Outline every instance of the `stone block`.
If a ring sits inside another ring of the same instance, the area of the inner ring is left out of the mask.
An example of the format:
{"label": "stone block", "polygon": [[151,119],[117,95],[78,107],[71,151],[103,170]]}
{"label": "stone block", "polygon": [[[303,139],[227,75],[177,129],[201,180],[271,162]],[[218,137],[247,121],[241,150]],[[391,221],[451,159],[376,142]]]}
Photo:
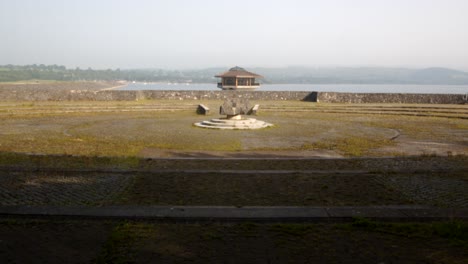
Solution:
{"label": "stone block", "polygon": [[197,114],[204,115],[208,115],[210,110],[209,107],[206,106],[202,104],[199,104],[197,108]]}
{"label": "stone block", "polygon": [[220,108],[220,114],[223,115],[231,116],[240,115],[247,115],[250,110],[251,109],[249,100],[245,98],[233,98],[229,99],[226,99]]}
{"label": "stone block", "polygon": [[256,115],[259,109],[259,105],[257,104],[249,110],[248,115]]}

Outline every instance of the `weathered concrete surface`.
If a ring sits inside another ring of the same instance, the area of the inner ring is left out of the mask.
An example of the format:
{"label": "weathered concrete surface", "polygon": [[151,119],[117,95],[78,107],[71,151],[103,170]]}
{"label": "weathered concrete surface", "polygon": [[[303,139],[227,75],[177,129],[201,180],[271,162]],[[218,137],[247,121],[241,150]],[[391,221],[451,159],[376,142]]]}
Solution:
{"label": "weathered concrete surface", "polygon": [[211,129],[232,130],[243,130],[260,129],[270,127],[274,125],[263,121],[252,118],[230,119],[224,119],[214,118],[216,119],[207,120],[199,122],[193,124],[198,127]]}
{"label": "weathered concrete surface", "polygon": [[220,108],[220,114],[223,115],[231,116],[240,115],[247,115],[251,108],[249,100],[245,98],[229,98],[224,101]]}
{"label": "weathered concrete surface", "polygon": [[311,222],[324,221],[328,222],[339,221],[351,221],[356,217],[363,217],[377,220],[404,221],[418,221],[451,220],[455,219],[468,220],[468,209],[449,209],[415,206],[384,206],[362,207],[289,207],[285,206],[255,207],[211,206],[116,206],[93,207],[79,206],[68,207],[46,206],[2,206],[0,210],[0,216],[44,216],[51,217],[55,216],[76,217],[135,218],[178,221],[221,221],[225,222],[246,221],[271,222],[285,221],[298,222]]}

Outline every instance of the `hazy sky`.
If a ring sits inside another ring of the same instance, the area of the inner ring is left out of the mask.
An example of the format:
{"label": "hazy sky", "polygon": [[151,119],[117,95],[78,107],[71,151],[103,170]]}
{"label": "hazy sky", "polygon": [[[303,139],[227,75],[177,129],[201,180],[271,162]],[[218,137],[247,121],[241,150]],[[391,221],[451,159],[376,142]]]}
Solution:
{"label": "hazy sky", "polygon": [[468,0],[228,0],[6,0],[0,0],[0,64],[57,64],[69,67],[118,68],[181,68],[227,67],[238,65],[247,67],[260,66],[272,67],[285,66],[359,66],[448,67],[468,71]]}

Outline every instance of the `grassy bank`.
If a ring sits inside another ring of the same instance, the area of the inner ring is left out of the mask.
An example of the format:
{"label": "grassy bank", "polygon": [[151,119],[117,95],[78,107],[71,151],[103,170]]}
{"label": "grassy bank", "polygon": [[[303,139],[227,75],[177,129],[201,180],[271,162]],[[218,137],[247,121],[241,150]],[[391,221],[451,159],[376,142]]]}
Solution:
{"label": "grassy bank", "polygon": [[466,263],[467,258],[467,224],[463,222],[405,223],[389,223],[375,222],[364,219],[356,219],[353,223],[339,224],[284,223],[272,224],[257,224],[246,222],[234,224],[178,224],[135,221],[106,221],[80,220],[9,219],[0,221],[0,235],[3,239],[0,245],[0,258],[13,263],[25,263],[41,261],[53,263],[200,263],[229,262],[233,260],[244,263],[392,263],[440,263],[449,264]]}
{"label": "grassy bank", "polygon": [[[467,154],[466,142],[468,119],[424,116],[413,116],[355,112],[351,109],[348,114],[316,111],[318,109],[331,107],[302,102],[284,102],[277,106],[284,110],[272,110],[273,104],[265,103],[265,108],[257,118],[275,124],[273,128],[254,131],[224,131],[195,128],[193,123],[219,116],[201,116],[195,114],[196,103],[161,101],[117,102],[52,102],[0,103],[0,120],[2,124],[0,135],[0,151],[8,152],[68,155],[103,156],[136,156],[147,155],[153,157],[166,155],[160,150],[168,150],[181,153],[185,152],[208,151],[233,153],[238,152],[260,151],[272,153],[284,151],[309,151],[315,155],[320,155],[320,150],[338,156],[356,157],[365,156],[390,156],[431,154],[446,155]],[[215,110],[217,101],[206,103]]]}

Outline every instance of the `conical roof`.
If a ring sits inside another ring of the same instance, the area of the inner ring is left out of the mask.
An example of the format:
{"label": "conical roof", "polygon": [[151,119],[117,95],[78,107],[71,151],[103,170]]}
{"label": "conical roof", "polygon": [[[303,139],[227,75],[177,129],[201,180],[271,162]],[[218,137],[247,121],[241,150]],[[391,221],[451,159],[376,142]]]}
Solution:
{"label": "conical roof", "polygon": [[263,78],[263,76],[247,71],[245,69],[238,66],[235,66],[227,71],[217,75],[214,77],[234,77],[253,78]]}

